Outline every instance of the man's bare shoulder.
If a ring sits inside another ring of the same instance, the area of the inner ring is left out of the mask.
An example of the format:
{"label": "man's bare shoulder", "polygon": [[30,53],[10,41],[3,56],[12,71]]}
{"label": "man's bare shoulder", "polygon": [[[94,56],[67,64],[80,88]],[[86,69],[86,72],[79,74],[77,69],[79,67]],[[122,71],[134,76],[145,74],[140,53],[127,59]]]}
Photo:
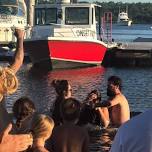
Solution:
{"label": "man's bare shoulder", "polygon": [[120,104],[120,105],[124,103],[122,102],[128,102],[125,96],[121,93],[116,95],[114,95],[116,96],[109,100],[109,101],[111,105],[112,106]]}

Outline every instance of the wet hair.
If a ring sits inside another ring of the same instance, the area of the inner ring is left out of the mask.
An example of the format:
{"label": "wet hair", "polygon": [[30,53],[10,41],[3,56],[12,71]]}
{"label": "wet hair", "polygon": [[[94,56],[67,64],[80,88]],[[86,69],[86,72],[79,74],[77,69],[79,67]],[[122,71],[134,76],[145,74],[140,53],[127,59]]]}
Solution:
{"label": "wet hair", "polygon": [[122,88],[122,82],[121,78],[120,78],[117,76],[111,76],[108,78],[108,82],[109,82],[114,85],[117,86],[119,86],[120,91]]}
{"label": "wet hair", "polygon": [[49,138],[48,135],[51,135],[52,130],[54,127],[54,122],[52,118],[48,116],[43,114],[38,114],[40,115],[35,115],[32,120],[31,129],[32,134],[34,139],[39,138]]}
{"label": "wet hair", "polygon": [[61,104],[61,108],[60,106],[61,110],[60,108],[61,112],[61,114],[64,120],[71,121],[73,121],[77,119],[78,117],[79,119],[80,113],[80,102],[77,100],[73,98],[67,98],[69,99],[65,99]]}
{"label": "wet hair", "polygon": [[69,84],[67,80],[53,80],[52,83],[53,88],[54,87],[56,91],[59,96],[63,96],[64,95],[64,91],[67,91],[68,90],[68,86]]}
{"label": "wet hair", "polygon": [[28,117],[32,115],[33,115],[33,114],[35,111],[36,110],[35,107],[34,103],[27,97],[22,97],[20,98],[14,103],[13,108],[13,114],[16,119],[17,119],[16,121],[16,125],[19,129],[20,128],[23,121]]}

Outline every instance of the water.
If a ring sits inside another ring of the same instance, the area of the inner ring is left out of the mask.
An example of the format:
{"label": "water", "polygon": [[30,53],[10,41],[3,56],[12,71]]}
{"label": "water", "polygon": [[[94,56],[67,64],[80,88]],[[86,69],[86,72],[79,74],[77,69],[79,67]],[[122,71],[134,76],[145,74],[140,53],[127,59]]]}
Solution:
{"label": "water", "polygon": [[41,71],[34,73],[30,71],[31,64],[25,64],[17,74],[19,79],[20,83],[19,87],[16,93],[7,97],[7,106],[9,111],[11,111],[11,108],[15,100],[22,96],[27,96],[31,98],[34,102],[39,112],[48,113],[52,106],[54,102],[56,96],[54,88],[52,88],[51,83],[53,79],[67,79],[71,83],[73,90],[73,96],[81,101],[84,100],[87,95],[91,90],[95,89],[99,89],[101,92],[103,101],[107,98],[106,93],[106,86],[108,77],[112,75],[116,75],[120,77],[123,81],[123,92],[129,101],[130,107],[132,111],[145,111],[152,108],[152,68],[111,68],[97,67],[85,68],[69,70],[58,70],[46,73],[41,73]]}
{"label": "water", "polygon": [[148,24],[132,24],[132,26],[119,26],[116,24],[114,24],[113,27],[112,35],[116,42],[130,42],[134,40],[135,38],[140,37],[148,38],[152,38],[152,25]]}
{"label": "water", "polygon": [[[35,104],[38,112],[45,113],[50,113],[50,108],[51,110],[56,96],[54,88],[52,88],[51,83],[53,79],[67,79],[71,83],[73,90],[73,96],[81,101],[84,100],[87,95],[91,90],[96,89],[100,89],[102,96],[102,100],[107,99],[106,92],[106,88],[107,80],[109,76],[114,75],[120,76],[123,82],[123,93],[128,99],[131,111],[139,111],[143,112],[151,108],[152,108],[152,68],[148,67],[149,68],[139,68],[135,67],[125,68],[118,68],[114,67],[110,68],[105,68],[101,66],[97,67],[93,67],[77,69],[66,70],[57,70],[51,71],[47,73],[43,73],[40,70],[36,72],[31,70],[31,64],[24,64],[21,69],[17,74],[20,84],[18,89],[16,93],[7,97],[7,108],[10,113],[12,106],[16,99],[22,96],[27,96],[31,98]],[[130,27],[120,26],[113,25],[113,38],[117,41],[121,41],[126,42],[131,41],[135,38],[140,37],[138,36],[145,37],[152,37],[152,30],[150,25],[134,25]],[[96,133],[94,138],[95,142],[93,140],[90,146],[91,152],[100,151],[101,145],[100,133]],[[1,63],[2,67],[6,65],[5,63]]]}

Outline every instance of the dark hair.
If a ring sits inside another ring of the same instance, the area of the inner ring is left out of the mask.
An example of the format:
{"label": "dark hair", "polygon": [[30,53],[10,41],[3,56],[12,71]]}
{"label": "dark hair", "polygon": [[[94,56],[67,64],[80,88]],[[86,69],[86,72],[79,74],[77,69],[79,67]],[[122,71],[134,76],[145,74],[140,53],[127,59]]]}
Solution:
{"label": "dark hair", "polygon": [[111,76],[108,78],[108,82],[109,82],[114,85],[119,86],[120,91],[122,88],[122,82],[121,78],[120,78],[117,76]]}
{"label": "dark hair", "polygon": [[94,89],[96,90],[92,90],[88,95],[89,98],[92,94],[96,94],[97,96],[97,100],[101,101],[101,94],[98,90]]}
{"label": "dark hair", "polygon": [[63,92],[68,90],[68,86],[69,84],[67,80],[54,80],[53,79],[52,84],[56,91],[59,96],[63,96]]}
{"label": "dark hair", "polygon": [[36,110],[35,107],[34,103],[27,97],[23,97],[19,98],[14,104],[13,107],[13,114],[16,119],[17,119],[16,124],[16,125],[19,129],[21,126],[22,121],[26,119],[28,117],[32,115],[35,111]]}
{"label": "dark hair", "polygon": [[71,121],[73,121],[77,119],[78,117],[79,119],[80,113],[80,102],[77,100],[73,98],[67,98],[69,99],[65,99],[61,104],[61,108],[60,106],[61,110],[60,108],[61,112],[61,114],[64,120]]}

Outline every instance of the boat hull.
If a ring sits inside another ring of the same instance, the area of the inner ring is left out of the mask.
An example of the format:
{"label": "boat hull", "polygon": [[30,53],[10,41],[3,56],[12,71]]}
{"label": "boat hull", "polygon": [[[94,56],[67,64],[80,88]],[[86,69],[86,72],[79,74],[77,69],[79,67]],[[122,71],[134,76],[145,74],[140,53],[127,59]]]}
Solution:
{"label": "boat hull", "polygon": [[27,50],[32,61],[34,65],[41,65],[41,63],[47,63],[47,67],[49,62],[52,69],[63,68],[69,68],[82,67],[94,65],[100,65],[102,62],[105,55],[107,49],[106,46],[99,42],[83,41],[62,40],[61,40],[28,40],[30,41],[25,41],[24,45],[26,50]]}
{"label": "boat hull", "polygon": [[131,26],[132,22],[131,20],[127,21],[123,21],[117,22],[118,25],[123,26]]}

